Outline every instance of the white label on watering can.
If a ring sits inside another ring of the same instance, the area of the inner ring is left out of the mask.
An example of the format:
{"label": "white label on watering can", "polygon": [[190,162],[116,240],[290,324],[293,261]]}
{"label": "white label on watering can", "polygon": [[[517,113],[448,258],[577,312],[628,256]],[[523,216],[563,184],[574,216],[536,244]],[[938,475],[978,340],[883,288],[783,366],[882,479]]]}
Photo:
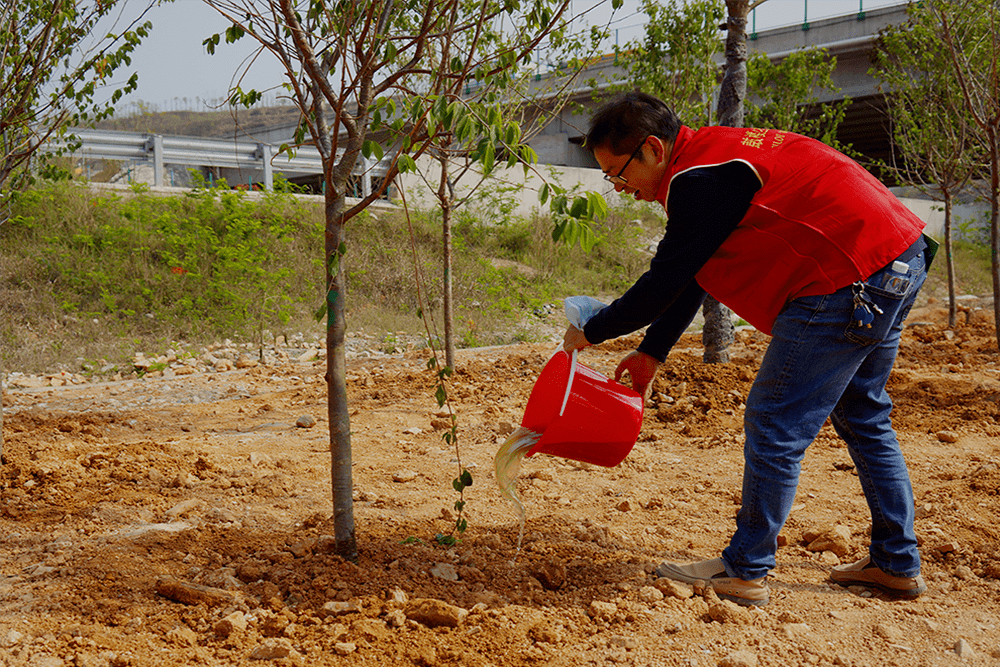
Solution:
{"label": "white label on watering can", "polygon": [[559,413],[559,416],[562,417],[565,411],[571,392],[572,385],[577,365],[577,350],[573,349],[571,356],[571,361],[566,388]]}

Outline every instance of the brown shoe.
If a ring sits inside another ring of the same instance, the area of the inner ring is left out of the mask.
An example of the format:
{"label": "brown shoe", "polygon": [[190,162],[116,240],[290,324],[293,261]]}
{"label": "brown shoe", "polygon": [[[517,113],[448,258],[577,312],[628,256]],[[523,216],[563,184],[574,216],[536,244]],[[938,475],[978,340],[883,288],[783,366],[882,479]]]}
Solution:
{"label": "brown shoe", "polygon": [[897,577],[887,574],[874,564],[869,556],[852,564],[842,565],[834,567],[829,578],[836,583],[845,586],[858,585],[875,587],[892,596],[907,598],[916,598],[927,590],[922,576],[910,577]]}
{"label": "brown shoe", "polygon": [[763,606],[769,602],[769,590],[765,582],[765,577],[748,581],[728,576],[721,558],[717,558],[685,565],[679,565],[671,563],[662,563],[654,570],[658,576],[698,586],[711,586],[719,597],[736,603],[743,606]]}

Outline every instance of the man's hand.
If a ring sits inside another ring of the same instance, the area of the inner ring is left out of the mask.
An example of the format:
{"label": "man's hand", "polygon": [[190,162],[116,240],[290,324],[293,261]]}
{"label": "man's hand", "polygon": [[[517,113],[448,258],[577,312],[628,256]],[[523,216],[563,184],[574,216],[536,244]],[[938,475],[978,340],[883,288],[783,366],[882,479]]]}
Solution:
{"label": "man's hand", "polygon": [[582,330],[572,325],[567,330],[564,337],[563,349],[568,353],[572,353],[572,351],[581,349],[590,345],[590,343],[586,338]]}
{"label": "man's hand", "polygon": [[615,372],[615,380],[620,382],[624,373],[628,372],[631,379],[633,390],[640,394],[645,402],[651,392],[653,380],[657,373],[660,362],[654,358],[639,351],[632,351],[619,364]]}

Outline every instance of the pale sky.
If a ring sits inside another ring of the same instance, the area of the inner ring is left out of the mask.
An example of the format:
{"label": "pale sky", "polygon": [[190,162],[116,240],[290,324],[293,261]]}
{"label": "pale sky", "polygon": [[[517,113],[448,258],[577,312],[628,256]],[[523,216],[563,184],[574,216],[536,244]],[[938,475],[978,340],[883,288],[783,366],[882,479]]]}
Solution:
{"label": "pale sky", "polygon": [[[139,86],[137,92],[123,99],[120,108],[141,101],[163,111],[182,109],[199,111],[208,109],[207,102],[224,98],[242,61],[250,51],[248,38],[247,45],[219,43],[214,56],[209,56],[201,43],[206,37],[225,31],[226,21],[201,0],[175,0],[153,8],[146,16],[154,23],[151,35],[140,45],[133,57],[130,71],[139,71]],[[893,5],[905,4],[905,0],[768,0],[756,9],[755,25],[758,32],[771,28],[802,23],[806,18],[810,21]],[[642,15],[637,13],[640,0],[625,0],[613,23],[620,45],[642,36]],[[245,81],[242,88],[262,90],[281,81],[281,72],[272,56],[264,53],[253,66],[252,80]],[[575,14],[594,4],[595,0],[576,0]],[[613,48],[614,38],[609,41],[608,52]]]}

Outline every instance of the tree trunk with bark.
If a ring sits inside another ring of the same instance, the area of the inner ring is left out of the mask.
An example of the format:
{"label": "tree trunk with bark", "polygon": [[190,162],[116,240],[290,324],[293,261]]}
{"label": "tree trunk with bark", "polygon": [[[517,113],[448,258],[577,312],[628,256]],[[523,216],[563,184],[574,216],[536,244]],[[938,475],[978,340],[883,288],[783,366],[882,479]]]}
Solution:
{"label": "tree trunk with bark", "polygon": [[[743,102],[746,96],[747,75],[746,68],[747,55],[746,32],[747,17],[750,9],[750,0],[727,0],[727,22],[723,25],[727,31],[726,48],[726,63],[716,113],[718,125],[730,127],[742,127],[744,118]],[[714,297],[708,296],[703,306],[704,326],[702,335],[704,348],[703,359],[705,363],[726,363],[730,360],[729,349],[735,337],[731,310],[717,301]]]}
{"label": "tree trunk with bark", "polygon": [[350,421],[346,388],[345,303],[344,274],[341,261],[344,238],[343,214],[344,206],[343,188],[332,192],[329,187],[325,205],[326,225],[325,229],[327,330],[326,334],[328,405],[328,419],[330,435],[331,473],[335,545],[336,553],[347,560],[356,561],[358,554],[353,512],[353,493]]}
{"label": "tree trunk with bark", "polygon": [[448,179],[449,175],[447,159],[443,158],[440,162],[441,166],[441,176],[438,193],[442,217],[443,269],[443,282],[442,286],[445,358],[446,366],[452,369],[456,368],[455,363],[456,350],[454,328],[452,272],[452,233],[451,224],[452,202]]}

